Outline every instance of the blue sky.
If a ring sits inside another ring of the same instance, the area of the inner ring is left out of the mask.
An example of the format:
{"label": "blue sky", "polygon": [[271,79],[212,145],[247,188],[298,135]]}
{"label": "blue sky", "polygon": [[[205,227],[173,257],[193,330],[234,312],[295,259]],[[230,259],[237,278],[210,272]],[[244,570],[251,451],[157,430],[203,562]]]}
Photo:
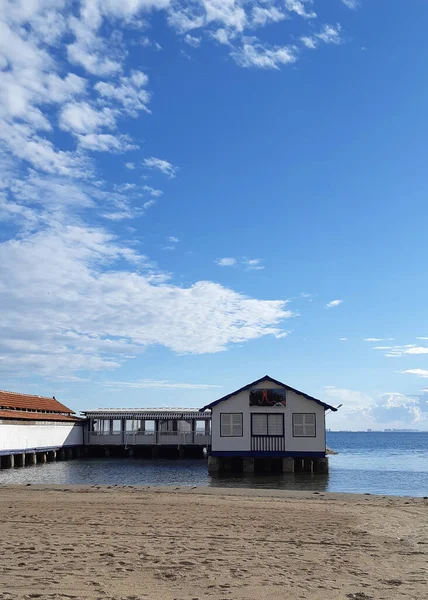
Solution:
{"label": "blue sky", "polygon": [[428,427],[428,374],[426,154],[426,4],[402,0],[278,0],[82,0],[71,3],[64,0],[3,1],[0,12],[0,388],[56,396],[76,410],[102,406],[200,406],[266,374],[343,408],[328,421],[331,428]]}

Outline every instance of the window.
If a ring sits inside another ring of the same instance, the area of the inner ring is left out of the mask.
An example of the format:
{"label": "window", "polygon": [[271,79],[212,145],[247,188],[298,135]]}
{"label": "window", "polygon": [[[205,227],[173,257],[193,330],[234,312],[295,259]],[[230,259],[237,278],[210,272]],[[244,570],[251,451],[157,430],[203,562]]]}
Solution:
{"label": "window", "polygon": [[316,437],[316,417],[315,413],[293,413],[293,437]]}
{"label": "window", "polygon": [[243,417],[242,413],[220,413],[220,437],[243,437]]}
{"label": "window", "polygon": [[281,413],[270,413],[266,414],[262,413],[252,413],[251,417],[252,429],[252,436],[284,436],[284,415]]}

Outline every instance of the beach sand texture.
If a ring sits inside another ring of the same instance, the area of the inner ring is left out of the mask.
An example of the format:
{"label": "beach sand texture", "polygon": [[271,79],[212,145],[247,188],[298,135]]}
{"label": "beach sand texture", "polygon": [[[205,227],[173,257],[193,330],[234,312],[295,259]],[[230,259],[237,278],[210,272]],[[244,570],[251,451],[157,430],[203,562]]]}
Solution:
{"label": "beach sand texture", "polygon": [[0,600],[24,599],[75,600],[81,599],[118,600],[162,599],[169,600],[250,600],[266,599],[355,600],[428,599],[428,500],[415,499],[246,490],[91,486],[5,486],[0,489]]}

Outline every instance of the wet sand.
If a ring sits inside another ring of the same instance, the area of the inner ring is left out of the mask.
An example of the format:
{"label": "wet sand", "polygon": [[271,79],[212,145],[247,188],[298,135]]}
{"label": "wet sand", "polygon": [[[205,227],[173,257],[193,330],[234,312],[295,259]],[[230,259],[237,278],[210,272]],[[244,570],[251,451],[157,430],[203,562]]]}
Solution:
{"label": "wet sand", "polygon": [[420,499],[261,490],[236,490],[216,488],[159,488],[96,486],[5,486],[0,488],[0,599],[99,600],[253,600],[264,599],[357,600],[426,599],[428,595],[428,500]]}

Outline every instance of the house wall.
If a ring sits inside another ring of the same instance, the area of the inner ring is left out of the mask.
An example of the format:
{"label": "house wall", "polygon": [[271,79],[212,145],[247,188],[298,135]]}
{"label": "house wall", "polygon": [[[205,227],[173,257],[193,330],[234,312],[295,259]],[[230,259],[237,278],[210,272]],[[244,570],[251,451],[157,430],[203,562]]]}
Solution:
{"label": "house wall", "polygon": [[46,422],[46,424],[36,423],[37,422],[22,424],[10,424],[6,421],[0,421],[0,454],[8,454],[16,452],[21,452],[48,449],[55,449],[63,447],[75,446],[79,446],[83,444],[83,428],[81,424],[67,423],[60,423]]}
{"label": "house wall", "polygon": [[[251,413],[262,413],[271,412],[284,413],[285,433],[285,453],[303,452],[325,453],[326,440],[325,435],[325,411],[323,406],[291,391],[286,390],[286,407],[261,407],[249,405],[249,396],[250,390],[245,390],[212,408],[212,452],[223,451],[236,452],[240,451],[248,453],[251,449]],[[292,413],[316,413],[316,437],[293,437],[292,418]],[[243,413],[243,437],[220,437],[220,413]],[[253,389],[277,389],[281,386],[269,381],[258,383]]]}

